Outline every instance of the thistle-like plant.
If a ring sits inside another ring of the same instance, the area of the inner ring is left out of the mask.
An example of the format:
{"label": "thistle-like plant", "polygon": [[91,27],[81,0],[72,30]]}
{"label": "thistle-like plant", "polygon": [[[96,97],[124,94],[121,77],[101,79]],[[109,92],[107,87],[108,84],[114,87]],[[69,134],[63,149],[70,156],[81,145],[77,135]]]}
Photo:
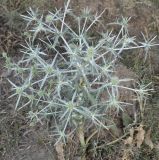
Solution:
{"label": "thistle-like plant", "polygon": [[[98,22],[104,11],[100,14],[96,13],[93,17],[89,9],[85,9],[80,16],[76,16],[69,7],[69,0],[63,10],[59,9],[54,12],[50,12],[45,16],[39,14],[37,10],[35,11],[31,9],[28,11],[28,15],[22,16],[27,22],[27,29],[31,36],[23,47],[22,51],[23,55],[21,59],[18,63],[12,62],[10,70],[11,69],[16,73],[18,68],[22,70],[16,74],[20,81],[15,84],[10,80],[9,81],[13,87],[14,92],[10,97],[17,96],[17,101],[15,106],[15,110],[22,109],[25,107],[29,107],[29,118],[35,122],[39,122],[42,123],[47,116],[53,116],[55,124],[54,125],[56,129],[52,132],[56,132],[57,141],[66,139],[70,133],[73,134],[81,125],[86,128],[96,126],[105,129],[109,129],[111,126],[107,115],[109,110],[113,108],[114,114],[121,110],[130,103],[122,102],[119,98],[121,88],[136,93],[140,97],[148,93],[145,88],[135,89],[124,86],[124,82],[130,81],[133,79],[120,79],[116,76],[115,71],[117,61],[121,56],[124,51],[141,48],[146,49],[145,58],[147,58],[148,51],[152,46],[159,45],[153,42],[155,37],[151,40],[147,40],[144,37],[144,42],[138,43],[135,39],[135,37],[130,37],[128,30],[128,23],[130,19],[122,17],[122,19],[109,25],[119,25],[120,27],[118,34],[114,34],[112,31],[100,34],[98,40],[92,40],[90,33],[90,29]],[[77,25],[76,28],[67,21],[72,18]],[[103,93],[107,96],[104,100],[100,97]],[[7,62],[11,63],[9,59],[6,59]]]}

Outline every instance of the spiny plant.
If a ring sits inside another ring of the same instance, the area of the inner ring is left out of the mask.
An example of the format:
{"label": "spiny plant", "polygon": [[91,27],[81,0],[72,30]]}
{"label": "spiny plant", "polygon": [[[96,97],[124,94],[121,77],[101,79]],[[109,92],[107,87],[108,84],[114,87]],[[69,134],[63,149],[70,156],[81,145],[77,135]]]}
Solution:
{"label": "spiny plant", "polygon": [[[99,14],[92,15],[90,10],[87,8],[82,11],[81,15],[76,16],[69,7],[69,0],[68,0],[63,9],[56,10],[45,15],[40,15],[37,10],[33,10],[30,8],[27,15],[22,15],[23,19],[27,21],[28,36],[26,39],[26,45],[22,45],[22,58],[17,62],[13,62],[4,54],[7,63],[6,67],[14,72],[16,77],[18,77],[18,81],[14,82],[8,79],[8,80],[13,87],[13,93],[10,97],[17,97],[15,108],[16,111],[29,107],[28,117],[31,121],[32,124],[39,122],[43,124],[43,120],[52,115],[54,122],[53,134],[56,138],[56,143],[62,140],[65,142],[70,135],[75,133],[76,129],[80,133],[79,138],[83,148],[86,144],[82,135],[83,132],[94,126],[101,129],[102,128],[108,130],[111,126],[108,117],[108,112],[113,109],[115,115],[117,113],[125,107],[131,105],[130,103],[123,102],[119,99],[120,93],[120,89],[128,90],[133,92],[139,97],[138,100],[144,99],[150,89],[148,89],[146,85],[139,88],[131,88],[124,86],[124,82],[131,81],[133,79],[121,79],[115,75],[115,71],[118,59],[120,58],[122,53],[128,50],[141,49],[145,50],[145,58],[147,58],[148,52],[152,46],[159,45],[154,42],[155,38],[149,39],[144,38],[144,42],[137,42],[135,38],[130,36],[128,30],[128,23],[131,19],[123,17],[110,25],[116,25],[120,27],[118,33],[116,34],[111,31],[99,34],[99,39],[94,41],[90,35],[91,28],[98,23],[104,11]],[[74,19],[73,22],[77,24],[76,29],[74,29],[70,24],[70,19]],[[107,96],[104,100],[100,97],[103,93]]]}

